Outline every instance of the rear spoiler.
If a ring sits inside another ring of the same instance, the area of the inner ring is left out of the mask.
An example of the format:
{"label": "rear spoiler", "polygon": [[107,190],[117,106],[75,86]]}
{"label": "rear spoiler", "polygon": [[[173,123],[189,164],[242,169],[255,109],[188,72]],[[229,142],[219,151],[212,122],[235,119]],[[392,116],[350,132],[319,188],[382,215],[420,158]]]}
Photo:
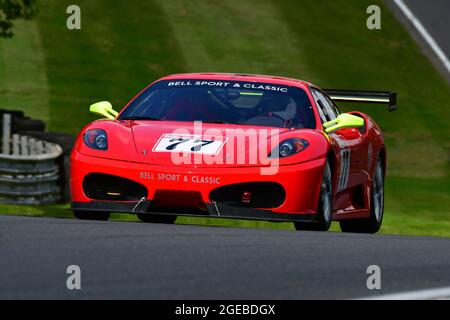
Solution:
{"label": "rear spoiler", "polygon": [[397,110],[397,93],[389,91],[367,91],[351,90],[329,89],[323,89],[323,91],[327,93],[333,101],[338,102],[342,101],[345,102],[354,102],[382,104],[387,104],[389,112]]}

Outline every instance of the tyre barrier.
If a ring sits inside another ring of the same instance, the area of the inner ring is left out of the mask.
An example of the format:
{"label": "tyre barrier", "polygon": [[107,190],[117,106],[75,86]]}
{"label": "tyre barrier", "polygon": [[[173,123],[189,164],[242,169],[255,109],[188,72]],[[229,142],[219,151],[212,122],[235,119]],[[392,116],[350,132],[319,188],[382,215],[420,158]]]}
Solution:
{"label": "tyre barrier", "polygon": [[0,159],[0,203],[9,204],[46,204],[58,202],[64,199],[63,187],[61,181],[65,174],[61,167],[60,162],[64,153],[62,147],[56,143],[48,141],[20,133],[12,133],[12,114],[7,113],[3,113],[2,120],[2,135]]}
{"label": "tyre barrier", "polygon": [[41,140],[53,143],[58,145],[62,148],[63,154],[57,159],[56,163],[60,169],[60,173],[58,181],[58,185],[61,187],[61,191],[62,197],[60,202],[66,203],[70,202],[71,199],[69,183],[70,179],[70,156],[71,152],[75,139],[73,136],[57,132],[24,131],[20,133]]}
{"label": "tyre barrier", "polygon": [[45,122],[41,120],[32,119],[24,115],[23,111],[15,111],[0,109],[0,123],[2,120],[4,114],[11,114],[11,132],[16,133],[24,131],[41,131],[41,132],[45,131]]}

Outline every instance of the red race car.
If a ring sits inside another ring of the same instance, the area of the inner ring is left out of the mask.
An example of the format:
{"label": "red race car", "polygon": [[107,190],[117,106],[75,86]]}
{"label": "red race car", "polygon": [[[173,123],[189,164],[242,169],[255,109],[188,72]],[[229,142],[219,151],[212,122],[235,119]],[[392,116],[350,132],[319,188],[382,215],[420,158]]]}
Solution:
{"label": "red race car", "polygon": [[390,111],[396,110],[396,92],[321,89],[305,81],[280,77],[240,74],[202,73],[171,75],[156,81],[142,91],[118,114],[107,101],[93,104],[90,110],[105,117],[86,126],[78,136],[71,157],[71,175],[72,209],[76,218],[107,220],[111,212],[123,212],[135,214],[144,222],[171,223],[180,215],[250,219],[293,222],[298,230],[328,230],[332,220],[339,220],[342,231],[374,233],[378,231],[382,222],[384,207],[384,180],[386,169],[386,149],[380,128],[370,117],[360,112],[340,113],[335,101],[378,103],[387,104]]}

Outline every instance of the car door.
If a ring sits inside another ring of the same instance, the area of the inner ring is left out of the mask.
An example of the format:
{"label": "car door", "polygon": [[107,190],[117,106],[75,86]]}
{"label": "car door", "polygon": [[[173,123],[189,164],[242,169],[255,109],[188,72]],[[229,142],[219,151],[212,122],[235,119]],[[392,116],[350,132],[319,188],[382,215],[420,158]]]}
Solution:
{"label": "car door", "polygon": [[[358,128],[347,128],[341,129],[329,134],[330,138],[340,147],[336,150],[338,161],[338,166],[337,170],[338,176],[336,184],[337,191],[339,192],[362,183],[367,180],[367,161],[365,161],[367,154],[367,144],[364,140],[364,136]],[[337,107],[325,93],[318,89],[311,89],[316,102],[322,122],[333,120],[339,115],[339,111]]]}

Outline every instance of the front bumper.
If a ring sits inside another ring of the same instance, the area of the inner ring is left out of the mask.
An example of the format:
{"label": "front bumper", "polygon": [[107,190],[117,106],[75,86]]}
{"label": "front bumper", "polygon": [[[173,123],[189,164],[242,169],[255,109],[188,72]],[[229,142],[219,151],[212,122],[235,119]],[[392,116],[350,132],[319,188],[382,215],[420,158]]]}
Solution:
{"label": "front bumper", "polygon": [[[153,165],[141,163],[120,161],[83,155],[74,151],[71,158],[71,177],[70,181],[72,197],[72,210],[81,210],[137,213],[142,212],[150,212],[158,214],[183,214],[205,216],[235,218],[243,218],[276,221],[284,221],[311,220],[315,215],[317,207],[325,159],[318,159],[298,164],[280,166],[276,175],[262,175],[259,167],[239,167],[227,168],[215,167],[201,168]],[[261,209],[242,206],[231,206],[225,203],[214,202],[210,198],[211,192],[219,187],[246,182],[274,182],[280,184],[285,192],[284,202],[278,207]],[[149,190],[145,201],[139,203],[135,201],[101,201],[87,197],[83,189],[83,180],[89,173],[97,173],[113,175],[129,179],[144,185]],[[190,191],[199,192],[207,210],[190,213],[192,209],[185,212],[181,208],[170,212],[158,212],[152,209],[152,201],[156,193],[161,190],[176,191]]]}

